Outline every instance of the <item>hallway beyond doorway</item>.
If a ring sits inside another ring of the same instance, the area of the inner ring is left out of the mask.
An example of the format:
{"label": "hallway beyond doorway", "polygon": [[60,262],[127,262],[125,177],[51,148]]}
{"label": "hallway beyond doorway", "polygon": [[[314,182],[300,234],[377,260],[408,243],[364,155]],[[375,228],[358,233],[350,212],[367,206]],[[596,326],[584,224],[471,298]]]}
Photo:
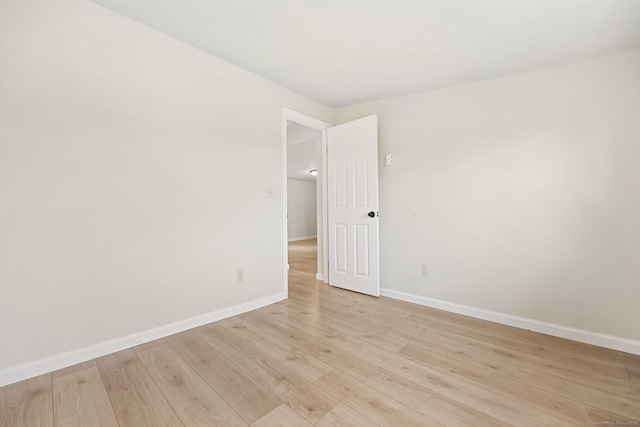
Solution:
{"label": "hallway beyond doorway", "polygon": [[289,259],[289,264],[290,272],[299,273],[311,273],[315,276],[317,268],[317,238],[291,242],[288,243]]}

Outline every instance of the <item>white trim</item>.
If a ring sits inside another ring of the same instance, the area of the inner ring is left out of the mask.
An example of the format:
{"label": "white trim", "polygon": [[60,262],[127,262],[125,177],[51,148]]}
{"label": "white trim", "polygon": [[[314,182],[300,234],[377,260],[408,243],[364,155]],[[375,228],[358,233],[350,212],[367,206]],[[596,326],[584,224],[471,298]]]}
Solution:
{"label": "white trim", "polygon": [[319,280],[324,282],[324,278],[323,274],[319,273],[317,273],[316,276],[316,280]]}
{"label": "white trim", "polygon": [[421,296],[388,289],[381,289],[381,295],[392,298],[442,310],[489,321],[571,340],[607,348],[634,354],[640,355],[640,341],[559,325],[511,315],[472,307]]}
{"label": "white trim", "polygon": [[287,196],[288,188],[287,147],[288,149],[287,138],[288,129],[287,128],[288,110],[283,107],[282,120],[282,142],[283,146],[282,151],[282,160],[283,164],[282,169],[282,179],[283,183],[282,196],[282,231],[283,237],[282,254],[283,272],[283,292],[285,299],[288,298],[288,272],[289,268],[288,257],[288,201]]}
{"label": "white trim", "polygon": [[315,142],[315,138],[305,138],[295,141],[292,142],[288,141],[287,142],[288,147],[290,147],[298,145],[303,143],[314,142]]}
{"label": "white trim", "polygon": [[[327,129],[333,125],[287,108],[283,106],[282,111],[282,155],[283,167],[282,174],[283,178],[282,211],[282,255],[283,277],[283,294],[285,299],[288,298],[288,245],[287,214],[287,146],[287,122],[289,121],[318,130],[322,131],[322,146],[323,152],[322,167],[326,172],[326,139]],[[323,259],[325,273],[323,277],[328,277],[328,257],[326,256],[327,242],[327,231],[326,205],[327,207],[326,178],[327,174],[325,172],[322,177],[322,184],[323,190],[322,194],[324,210],[323,215],[324,232],[322,237],[324,258]]]}
{"label": "white trim", "polygon": [[0,370],[0,387],[90,360],[161,338],[200,326],[263,307],[280,301],[284,299],[282,292],[259,299],[225,308],[149,330],[133,334],[94,345],[46,358]]}
{"label": "white trim", "polygon": [[292,242],[306,240],[317,238],[317,235],[312,235],[314,236],[306,236],[294,238],[290,238],[289,237],[288,242]]}
{"label": "white trim", "polygon": [[285,118],[285,128],[286,126],[286,121],[289,121],[312,128],[318,130],[324,130],[333,125],[322,121],[298,112],[285,107],[283,107],[283,115]]}
{"label": "white trim", "polygon": [[329,282],[329,268],[328,245],[328,178],[327,135],[328,133],[326,129],[322,131],[322,156],[321,160],[322,164],[322,208],[322,233],[323,231],[322,239],[323,259],[322,257],[323,264],[322,269],[325,284]]}

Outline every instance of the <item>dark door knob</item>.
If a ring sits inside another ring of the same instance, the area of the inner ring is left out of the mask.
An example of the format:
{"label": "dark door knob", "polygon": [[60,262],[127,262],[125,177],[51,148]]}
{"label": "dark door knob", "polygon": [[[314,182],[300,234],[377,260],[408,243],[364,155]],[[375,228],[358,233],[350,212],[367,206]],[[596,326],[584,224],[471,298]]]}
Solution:
{"label": "dark door knob", "polygon": [[368,215],[370,218],[374,218],[375,217],[375,213],[376,212],[372,211],[368,213]]}

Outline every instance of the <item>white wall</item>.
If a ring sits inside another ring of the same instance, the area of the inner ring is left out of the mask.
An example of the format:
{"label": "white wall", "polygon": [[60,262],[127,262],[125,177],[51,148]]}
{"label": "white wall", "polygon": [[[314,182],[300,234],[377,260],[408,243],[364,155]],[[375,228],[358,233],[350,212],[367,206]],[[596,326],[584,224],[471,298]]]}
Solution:
{"label": "white wall", "polygon": [[[380,168],[381,287],[426,297],[636,340],[640,339],[640,165],[640,49],[590,62],[389,99],[336,110],[336,124],[374,113],[379,116],[381,162],[385,153],[394,153],[394,166]],[[428,277],[421,276],[420,263],[427,262],[430,272]]]}
{"label": "white wall", "polygon": [[288,195],[287,199],[288,209],[288,237],[289,241],[301,240],[304,238],[309,238],[317,235],[317,200],[316,181],[312,181],[289,179],[287,181],[287,191]]}
{"label": "white wall", "polygon": [[[282,293],[282,282],[282,242],[282,181],[281,122],[283,106],[331,123],[332,110],[84,0],[2,0],[0,8],[0,369],[82,348],[252,300]],[[245,268],[245,282],[236,284],[236,269]],[[267,186],[275,192],[269,199]]]}

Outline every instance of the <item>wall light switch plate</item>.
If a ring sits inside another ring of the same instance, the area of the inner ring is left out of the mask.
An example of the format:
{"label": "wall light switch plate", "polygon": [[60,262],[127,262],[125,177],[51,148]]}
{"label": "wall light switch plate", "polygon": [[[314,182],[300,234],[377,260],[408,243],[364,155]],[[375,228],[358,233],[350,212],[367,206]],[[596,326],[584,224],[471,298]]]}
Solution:
{"label": "wall light switch plate", "polygon": [[393,154],[386,154],[385,157],[385,166],[389,166],[393,165]]}

